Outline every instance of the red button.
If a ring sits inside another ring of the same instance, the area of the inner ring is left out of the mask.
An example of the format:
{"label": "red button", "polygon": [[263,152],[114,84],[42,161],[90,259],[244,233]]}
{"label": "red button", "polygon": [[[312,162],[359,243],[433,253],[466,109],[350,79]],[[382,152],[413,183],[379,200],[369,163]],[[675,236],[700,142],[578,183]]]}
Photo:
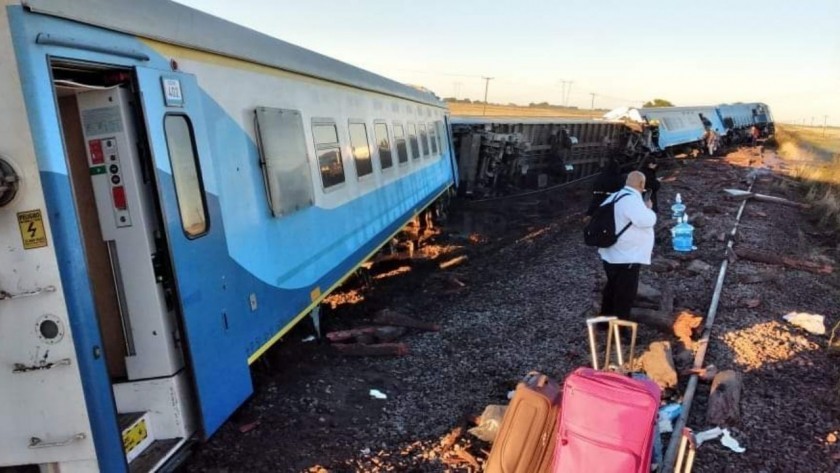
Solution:
{"label": "red button", "polygon": [[123,210],[127,209],[126,194],[123,186],[114,186],[112,190],[113,199],[115,208],[119,210]]}
{"label": "red button", "polygon": [[89,143],[89,147],[91,158],[91,164],[96,165],[104,163],[104,155],[101,140],[91,140]]}

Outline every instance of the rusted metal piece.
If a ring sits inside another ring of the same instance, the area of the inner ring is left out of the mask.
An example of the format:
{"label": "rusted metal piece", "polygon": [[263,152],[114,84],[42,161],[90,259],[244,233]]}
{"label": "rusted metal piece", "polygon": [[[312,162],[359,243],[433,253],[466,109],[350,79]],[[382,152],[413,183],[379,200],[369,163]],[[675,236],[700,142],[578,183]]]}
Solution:
{"label": "rusted metal piece", "polygon": [[403,356],[408,354],[409,350],[407,345],[403,343],[360,344],[358,343],[337,343],[332,345],[337,352],[345,356],[357,356],[361,357],[372,356]]}

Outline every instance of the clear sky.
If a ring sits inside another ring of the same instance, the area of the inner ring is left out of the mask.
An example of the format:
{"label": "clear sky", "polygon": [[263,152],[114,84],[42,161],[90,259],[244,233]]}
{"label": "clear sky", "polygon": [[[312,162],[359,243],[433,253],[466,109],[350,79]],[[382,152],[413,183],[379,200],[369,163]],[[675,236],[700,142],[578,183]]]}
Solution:
{"label": "clear sky", "polygon": [[827,114],[829,124],[840,125],[840,0],[532,0],[528,1],[468,0],[177,0],[181,3],[402,82],[426,86],[442,97],[484,99],[484,76],[494,77],[489,84],[489,101],[502,103],[563,102],[563,81],[571,81],[568,104],[588,109],[595,92],[595,107],[612,108],[661,97],[680,105],[700,105],[739,101],[763,101],[770,105],[777,120],[821,123]]}

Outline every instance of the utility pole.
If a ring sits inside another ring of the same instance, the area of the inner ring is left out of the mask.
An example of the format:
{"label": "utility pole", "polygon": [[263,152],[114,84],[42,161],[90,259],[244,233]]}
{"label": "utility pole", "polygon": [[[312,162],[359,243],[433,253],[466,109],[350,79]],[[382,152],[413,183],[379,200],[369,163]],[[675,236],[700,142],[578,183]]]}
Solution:
{"label": "utility pole", "polygon": [[811,119],[811,123],[810,126],[813,127],[814,122],[814,118],[812,115]]}
{"label": "utility pole", "polygon": [[593,110],[594,110],[594,102],[596,94],[594,93],[590,93],[591,97],[591,105],[590,109]]}
{"label": "utility pole", "polygon": [[567,93],[565,101],[567,103],[564,105],[568,106],[569,97],[571,90],[573,82],[574,81],[569,81],[569,86],[567,90]]}
{"label": "utility pole", "polygon": [[562,79],[560,81],[562,85],[562,90],[560,106],[565,106],[566,98],[566,85],[570,82]]}
{"label": "utility pole", "polygon": [[486,115],[486,111],[487,105],[488,95],[489,81],[495,79],[492,77],[486,77],[482,76],[482,79],[485,80],[485,85],[484,104],[483,115]]}
{"label": "utility pole", "polygon": [[460,96],[460,91],[462,83],[457,81],[453,83],[454,89],[454,95],[456,100],[458,100]]}
{"label": "utility pole", "polygon": [[826,132],[827,120],[828,115],[824,115],[824,119],[823,132],[822,136],[825,137]]}

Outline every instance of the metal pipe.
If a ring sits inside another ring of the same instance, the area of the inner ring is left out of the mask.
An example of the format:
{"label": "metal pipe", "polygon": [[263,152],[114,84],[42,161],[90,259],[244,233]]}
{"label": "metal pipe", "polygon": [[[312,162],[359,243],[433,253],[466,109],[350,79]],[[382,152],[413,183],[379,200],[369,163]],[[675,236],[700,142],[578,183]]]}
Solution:
{"label": "metal pipe", "polygon": [[[724,259],[721,265],[715,288],[701,338],[699,342],[700,346],[695,356],[693,368],[697,370],[702,369],[705,356],[709,344],[712,327],[716,316],[725,277],[728,267],[728,254],[734,244],[734,240],[747,200],[744,200],[741,205],[737,214],[735,223],[730,234],[730,238],[724,252]],[[682,411],[672,432],[681,432],[686,425],[699,379],[698,374],[691,374],[682,403]],[[663,473],[673,473],[680,440],[684,436],[672,434],[663,462]],[[752,190],[755,180],[750,183],[748,191]]]}

